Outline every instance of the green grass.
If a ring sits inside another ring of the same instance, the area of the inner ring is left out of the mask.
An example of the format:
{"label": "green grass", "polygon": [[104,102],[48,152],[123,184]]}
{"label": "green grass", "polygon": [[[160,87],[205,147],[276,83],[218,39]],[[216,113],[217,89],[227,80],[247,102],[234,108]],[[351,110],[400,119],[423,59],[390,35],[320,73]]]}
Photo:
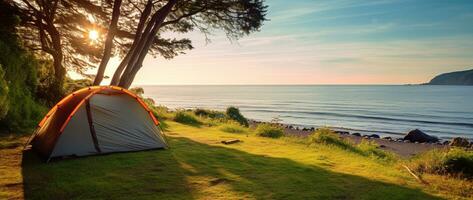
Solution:
{"label": "green grass", "polygon": [[[9,154],[6,150],[0,150],[0,163],[16,163],[13,158],[15,154],[21,166],[0,169],[1,174],[17,174],[9,179],[0,178],[0,200],[2,194],[7,197],[23,193],[4,186],[16,182],[23,183],[24,194],[27,199],[201,199],[417,199],[466,198],[471,197],[471,191],[463,190],[451,190],[452,185],[460,186],[456,180],[447,178],[442,182],[450,184],[439,187],[432,185],[424,185],[418,182],[403,169],[394,164],[390,164],[340,148],[324,144],[314,144],[309,146],[299,139],[284,137],[280,139],[270,139],[253,135],[227,133],[220,130],[221,126],[189,126],[169,121],[167,134],[171,148],[167,150],[158,150],[95,156],[44,163],[33,152],[25,152],[22,159],[18,152]],[[220,141],[228,139],[238,139],[244,142],[224,146]],[[470,182],[463,182],[461,186],[470,186]]]}
{"label": "green grass", "polygon": [[380,160],[390,162],[396,161],[398,158],[393,153],[387,152],[379,148],[378,144],[373,141],[363,140],[357,145],[347,139],[342,138],[331,130],[326,128],[322,128],[317,130],[309,136],[307,140],[309,144],[322,144],[333,147],[342,149],[343,150],[354,153],[364,156],[371,157]]}
{"label": "green grass", "polygon": [[378,144],[375,143],[377,142],[367,140],[363,140],[355,147],[359,149],[362,155],[369,156],[380,160],[387,161],[396,161],[398,160],[397,156],[393,153],[380,149]]}
{"label": "green grass", "polygon": [[243,133],[248,132],[248,129],[236,123],[226,123],[222,125],[221,124],[220,130],[224,132],[231,133]]}
{"label": "green grass", "polygon": [[353,144],[347,140],[341,138],[331,130],[326,128],[322,128],[324,129],[319,129],[310,135],[308,138],[309,143],[315,143],[328,145],[352,151],[359,151],[359,150],[355,148]]}

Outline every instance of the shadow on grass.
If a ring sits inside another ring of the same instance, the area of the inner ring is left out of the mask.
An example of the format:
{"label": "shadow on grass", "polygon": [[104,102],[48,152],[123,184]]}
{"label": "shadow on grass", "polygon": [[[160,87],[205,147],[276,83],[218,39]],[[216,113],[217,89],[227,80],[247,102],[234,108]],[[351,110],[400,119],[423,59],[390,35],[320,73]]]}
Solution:
{"label": "shadow on grass", "polygon": [[149,151],[130,153],[125,153],[65,160],[45,164],[31,152],[27,152],[23,157],[23,172],[25,199],[66,199],[77,198],[86,199],[95,198],[118,199],[195,199],[199,198],[210,199],[248,198],[259,199],[437,199],[419,190],[382,182],[367,179],[362,177],[338,173],[314,166],[304,165],[285,158],[276,158],[251,154],[242,151],[199,143],[186,138],[168,138],[172,148],[168,150]]}

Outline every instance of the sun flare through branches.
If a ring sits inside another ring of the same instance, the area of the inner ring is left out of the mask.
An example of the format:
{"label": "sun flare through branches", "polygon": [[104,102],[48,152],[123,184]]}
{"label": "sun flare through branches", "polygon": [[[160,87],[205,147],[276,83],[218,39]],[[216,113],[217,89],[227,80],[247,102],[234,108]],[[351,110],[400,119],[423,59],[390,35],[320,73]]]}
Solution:
{"label": "sun flare through branches", "polygon": [[88,36],[89,40],[93,43],[98,41],[99,37],[99,32],[96,30],[92,30],[94,29],[90,30],[89,31]]}

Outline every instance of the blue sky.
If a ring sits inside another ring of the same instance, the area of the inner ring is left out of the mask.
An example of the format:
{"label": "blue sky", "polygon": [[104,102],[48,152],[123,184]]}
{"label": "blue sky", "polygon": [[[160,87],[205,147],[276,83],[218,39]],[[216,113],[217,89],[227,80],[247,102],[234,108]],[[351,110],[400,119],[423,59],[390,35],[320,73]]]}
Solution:
{"label": "blue sky", "polygon": [[222,32],[216,32],[211,37],[211,43],[205,44],[203,34],[195,32],[184,36],[191,38],[196,48],[171,60],[148,56],[141,71],[135,80],[135,84],[390,84],[421,83],[427,81],[438,73],[473,68],[473,0],[380,0],[374,1],[362,0],[329,0],[325,1],[311,0],[266,0],[269,7],[268,20],[260,31],[237,41],[229,41]]}

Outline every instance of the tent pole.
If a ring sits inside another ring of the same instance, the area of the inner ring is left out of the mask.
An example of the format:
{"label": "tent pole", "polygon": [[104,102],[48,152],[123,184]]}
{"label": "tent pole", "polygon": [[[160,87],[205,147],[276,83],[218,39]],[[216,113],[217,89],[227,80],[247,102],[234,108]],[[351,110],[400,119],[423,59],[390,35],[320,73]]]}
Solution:
{"label": "tent pole", "polygon": [[25,151],[26,148],[32,140],[36,135],[40,127],[38,126],[33,133],[28,139],[24,145],[23,150],[21,151]]}

